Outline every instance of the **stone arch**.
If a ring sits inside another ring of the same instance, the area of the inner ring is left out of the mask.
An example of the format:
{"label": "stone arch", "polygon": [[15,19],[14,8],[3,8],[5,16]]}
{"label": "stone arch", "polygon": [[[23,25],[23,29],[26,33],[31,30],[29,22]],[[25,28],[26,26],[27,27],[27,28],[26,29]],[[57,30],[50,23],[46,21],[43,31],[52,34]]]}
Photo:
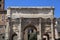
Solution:
{"label": "stone arch", "polygon": [[14,40],[14,37],[18,36],[16,35],[18,34],[14,33],[12,35],[12,40]]}
{"label": "stone arch", "polygon": [[[33,24],[29,24],[25,26],[23,32],[24,32],[24,35],[23,36],[24,36],[24,40],[33,40],[33,39],[36,39],[37,40],[37,36],[36,36],[37,35],[37,28]],[[32,39],[30,35],[34,35],[32,36]],[[25,39],[26,38],[26,39]],[[31,39],[30,38],[31,38]]]}
{"label": "stone arch", "polygon": [[32,24],[29,24],[25,26],[23,30],[23,31],[27,28],[31,27],[35,29],[37,32],[37,28]]}

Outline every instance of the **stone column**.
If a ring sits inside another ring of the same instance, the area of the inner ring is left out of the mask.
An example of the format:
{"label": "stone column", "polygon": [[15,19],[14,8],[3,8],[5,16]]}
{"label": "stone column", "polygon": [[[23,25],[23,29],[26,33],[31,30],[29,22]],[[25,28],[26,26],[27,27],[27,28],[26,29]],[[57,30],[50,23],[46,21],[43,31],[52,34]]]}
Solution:
{"label": "stone column", "polygon": [[55,29],[55,38],[58,39],[59,37],[58,32],[56,27]]}
{"label": "stone column", "polygon": [[41,32],[41,18],[39,18],[39,31],[38,40],[42,40],[42,36],[40,35],[42,35]]}
{"label": "stone column", "polygon": [[18,28],[18,40],[21,40],[21,18],[19,19],[20,21]]}
{"label": "stone column", "polygon": [[5,40],[9,40],[9,23],[8,20],[6,25],[8,26],[6,26],[5,35]]}
{"label": "stone column", "polygon": [[24,40],[28,40],[28,29],[26,29],[25,32],[24,36]]}
{"label": "stone column", "polygon": [[51,33],[52,39],[50,40],[54,40],[54,28],[53,23],[53,19],[51,19]]}

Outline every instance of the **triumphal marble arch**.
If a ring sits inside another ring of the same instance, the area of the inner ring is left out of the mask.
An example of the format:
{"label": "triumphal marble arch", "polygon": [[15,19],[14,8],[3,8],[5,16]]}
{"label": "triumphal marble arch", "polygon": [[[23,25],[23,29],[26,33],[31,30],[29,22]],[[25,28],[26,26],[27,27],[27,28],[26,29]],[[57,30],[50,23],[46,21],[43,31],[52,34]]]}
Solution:
{"label": "triumphal marble arch", "polygon": [[5,40],[45,40],[43,39],[48,40],[55,40],[55,36],[54,25],[54,21],[53,23],[54,17],[54,7],[9,7],[7,10],[7,22],[6,31]]}

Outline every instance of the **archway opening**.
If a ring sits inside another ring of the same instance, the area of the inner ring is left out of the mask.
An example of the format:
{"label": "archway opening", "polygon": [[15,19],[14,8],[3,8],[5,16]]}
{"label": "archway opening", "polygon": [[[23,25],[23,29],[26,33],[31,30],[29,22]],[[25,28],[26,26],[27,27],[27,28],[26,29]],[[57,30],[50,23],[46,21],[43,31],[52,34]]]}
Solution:
{"label": "archway opening", "polygon": [[31,25],[27,25],[24,29],[25,34],[24,34],[26,39],[23,40],[37,40],[37,28],[33,25],[29,24]]}

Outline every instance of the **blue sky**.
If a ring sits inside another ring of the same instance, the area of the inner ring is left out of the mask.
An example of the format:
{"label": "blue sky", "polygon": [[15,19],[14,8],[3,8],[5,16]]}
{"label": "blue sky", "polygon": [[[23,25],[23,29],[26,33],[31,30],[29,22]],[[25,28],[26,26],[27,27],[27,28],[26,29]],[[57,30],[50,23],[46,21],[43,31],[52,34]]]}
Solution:
{"label": "blue sky", "polygon": [[7,7],[12,6],[54,6],[55,8],[54,14],[55,12],[54,16],[58,18],[60,17],[60,0],[5,0],[5,9],[7,9]]}

